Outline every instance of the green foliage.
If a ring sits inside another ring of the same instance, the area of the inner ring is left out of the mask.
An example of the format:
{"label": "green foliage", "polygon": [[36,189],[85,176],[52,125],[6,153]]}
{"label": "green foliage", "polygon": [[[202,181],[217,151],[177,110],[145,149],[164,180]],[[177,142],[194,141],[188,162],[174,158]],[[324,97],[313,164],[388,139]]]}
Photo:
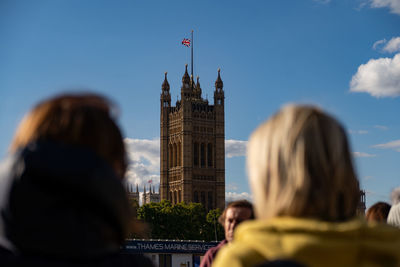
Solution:
{"label": "green foliage", "polygon": [[217,208],[209,211],[206,217],[207,227],[206,233],[207,233],[205,240],[213,241],[217,240],[221,240],[225,238],[225,235],[223,226],[218,222],[218,218],[220,217],[222,213],[220,209]]}
{"label": "green foliage", "polygon": [[215,240],[215,233],[217,233],[218,240],[222,240],[224,237],[223,228],[218,224],[217,219],[221,213],[219,209],[211,210],[207,215],[203,206],[199,203],[180,203],[173,205],[170,201],[164,200],[159,203],[152,203],[146,204],[138,208],[137,214],[139,219],[147,223],[150,228],[150,238],[155,239],[193,240],[206,240],[208,241]]}

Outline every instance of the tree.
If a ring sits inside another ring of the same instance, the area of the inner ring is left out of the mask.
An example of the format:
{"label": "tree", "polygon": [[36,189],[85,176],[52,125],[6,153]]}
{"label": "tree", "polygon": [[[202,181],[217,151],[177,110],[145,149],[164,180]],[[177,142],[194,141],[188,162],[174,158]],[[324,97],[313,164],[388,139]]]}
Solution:
{"label": "tree", "polygon": [[224,228],[223,227],[218,221],[218,219],[222,214],[221,210],[218,208],[209,211],[206,217],[207,226],[207,230],[206,231],[207,235],[204,240],[212,241],[210,240],[217,241],[221,240],[225,238]]}
{"label": "tree", "polygon": [[219,240],[223,239],[223,231],[217,221],[218,218],[221,213],[219,209],[215,210],[211,210],[207,215],[203,205],[199,203],[184,203],[184,202],[173,205],[170,201],[164,200],[159,203],[152,203],[146,204],[137,209],[138,218],[148,224],[150,229],[150,237],[154,239],[196,240],[215,240],[215,235],[216,233]]}

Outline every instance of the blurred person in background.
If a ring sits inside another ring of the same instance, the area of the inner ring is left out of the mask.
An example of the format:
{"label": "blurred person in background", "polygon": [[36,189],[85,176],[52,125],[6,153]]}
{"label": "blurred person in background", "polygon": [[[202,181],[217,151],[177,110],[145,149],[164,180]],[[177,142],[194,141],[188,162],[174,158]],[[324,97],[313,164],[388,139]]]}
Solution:
{"label": "blurred person in background", "polygon": [[229,245],[222,248],[215,259],[213,267],[228,267],[251,266],[277,260],[293,262],[306,266],[400,266],[400,231],[386,224],[367,224],[365,220],[356,217],[356,209],[360,199],[360,189],[353,166],[351,153],[344,128],[332,117],[315,107],[303,105],[290,105],[285,107],[256,129],[250,137],[247,154],[247,165],[250,183],[253,194],[256,220],[244,222],[235,229],[235,238]]}
{"label": "blurred person in background", "polygon": [[1,266],[13,265],[18,266],[152,266],[151,261],[140,255],[124,255],[119,252],[132,226],[132,212],[122,183],[127,166],[126,152],[121,132],[115,121],[116,111],[115,106],[105,97],[94,94],[66,94],[42,101],[29,112],[20,124],[10,148],[11,155],[4,161],[0,168],[0,207],[1,211],[0,228],[0,243],[3,252],[0,261]]}
{"label": "blurred person in background", "polygon": [[396,188],[392,191],[391,196],[392,206],[389,212],[387,220],[387,223],[398,228],[400,228],[400,187],[399,187],[397,188]]}
{"label": "blurred person in background", "polygon": [[235,228],[242,222],[247,220],[254,219],[253,205],[249,201],[245,200],[238,200],[230,203],[227,206],[220,217],[218,218],[218,222],[223,226],[225,234],[225,239],[216,246],[209,249],[204,256],[200,264],[200,267],[210,267],[219,250],[224,246],[230,242],[233,241]]}
{"label": "blurred person in background", "polygon": [[387,219],[391,206],[391,205],[385,202],[377,202],[368,209],[366,213],[366,220],[370,222],[373,222],[371,221],[386,223]]}

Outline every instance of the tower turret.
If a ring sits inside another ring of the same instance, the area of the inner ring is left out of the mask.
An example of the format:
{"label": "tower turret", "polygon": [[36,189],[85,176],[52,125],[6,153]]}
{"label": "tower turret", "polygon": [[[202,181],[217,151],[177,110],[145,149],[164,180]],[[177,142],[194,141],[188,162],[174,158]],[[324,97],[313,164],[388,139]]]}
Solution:
{"label": "tower turret", "polygon": [[214,105],[217,106],[224,105],[224,95],[223,86],[223,82],[220,76],[220,69],[218,69],[218,76],[216,81],[215,82],[214,100]]}
{"label": "tower turret", "polygon": [[170,86],[167,79],[167,72],[165,72],[165,78],[163,83],[162,84],[162,90],[160,98],[161,102],[161,109],[164,107],[170,107],[171,105],[171,104]]}
{"label": "tower turret", "polygon": [[202,91],[199,80],[199,76],[197,76],[197,80],[194,91],[195,91],[195,94],[196,98],[201,99]]}
{"label": "tower turret", "polygon": [[191,97],[192,89],[192,82],[189,76],[187,68],[188,66],[186,63],[185,68],[185,72],[182,78],[181,96],[181,100],[189,99]]}

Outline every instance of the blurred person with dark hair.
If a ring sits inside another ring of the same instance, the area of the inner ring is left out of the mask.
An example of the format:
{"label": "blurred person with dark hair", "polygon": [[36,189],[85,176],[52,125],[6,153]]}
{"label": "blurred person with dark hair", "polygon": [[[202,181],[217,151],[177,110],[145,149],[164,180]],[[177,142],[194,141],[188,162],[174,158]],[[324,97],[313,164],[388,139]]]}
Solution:
{"label": "blurred person with dark hair", "polygon": [[218,218],[218,222],[223,226],[225,233],[225,239],[216,246],[209,249],[204,256],[200,264],[200,267],[210,267],[219,250],[228,243],[232,241],[234,237],[234,231],[237,226],[242,222],[247,220],[254,219],[253,205],[249,201],[245,200],[238,200],[229,203],[223,212],[222,215]]}
{"label": "blurred person with dark hair", "polygon": [[392,206],[385,202],[377,202],[368,209],[366,213],[366,220],[370,222],[373,222],[371,221],[386,223],[389,212],[391,207]]}
{"label": "blurred person with dark hair", "polygon": [[250,137],[247,154],[247,165],[250,183],[254,198],[256,220],[245,222],[238,226],[235,232],[235,238],[229,245],[222,248],[215,259],[213,267],[248,267],[276,260],[296,264],[311,266],[400,266],[400,231],[386,224],[367,224],[365,220],[356,217],[356,211],[360,198],[360,189],[353,165],[351,153],[344,128],[332,117],[315,107],[303,105],[290,105],[285,107],[256,129]]}
{"label": "blurred person with dark hair", "polygon": [[127,168],[126,152],[121,132],[115,121],[115,107],[107,98],[94,94],[66,94],[42,101],[29,112],[20,124],[10,148],[11,156],[1,165],[0,180],[1,195],[0,246],[18,256],[6,258],[18,266],[134,266],[152,266],[150,260],[140,255],[120,255],[120,250],[132,226],[133,216],[122,182]]}

